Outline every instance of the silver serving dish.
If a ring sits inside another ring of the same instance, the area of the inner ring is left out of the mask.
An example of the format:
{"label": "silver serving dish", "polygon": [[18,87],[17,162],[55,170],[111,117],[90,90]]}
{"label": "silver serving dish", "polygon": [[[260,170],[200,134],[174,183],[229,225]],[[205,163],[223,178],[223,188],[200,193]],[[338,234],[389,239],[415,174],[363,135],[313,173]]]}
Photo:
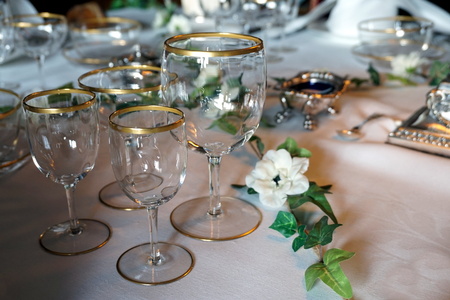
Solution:
{"label": "silver serving dish", "polygon": [[316,117],[319,113],[324,112],[333,115],[337,113],[336,102],[340,96],[346,89],[351,81],[329,72],[315,72],[308,71],[300,73],[296,76],[288,80],[279,83],[275,86],[275,90],[281,91],[280,98],[282,110],[276,114],[275,123],[281,123],[288,119],[292,116],[293,109],[297,108],[305,117],[303,127],[308,130],[314,130],[317,126],[317,122]]}
{"label": "silver serving dish", "polygon": [[450,76],[439,84],[437,88],[433,89],[427,94],[426,101],[426,106],[422,107],[417,111],[407,120],[388,135],[387,143],[401,146],[416,150],[448,157],[450,157]]}

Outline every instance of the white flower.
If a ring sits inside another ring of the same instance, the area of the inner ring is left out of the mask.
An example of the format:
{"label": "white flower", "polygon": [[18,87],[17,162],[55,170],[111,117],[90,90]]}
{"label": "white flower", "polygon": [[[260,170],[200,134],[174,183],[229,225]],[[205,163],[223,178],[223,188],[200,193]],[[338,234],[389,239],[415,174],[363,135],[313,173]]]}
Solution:
{"label": "white flower", "polygon": [[152,24],[153,28],[159,28],[165,25],[165,21],[167,16],[167,12],[164,10],[157,10],[155,17]]}
{"label": "white flower", "polygon": [[204,87],[207,83],[214,79],[215,81],[220,75],[220,70],[218,66],[216,65],[207,65],[207,66],[203,68],[202,67],[198,76],[193,82],[195,86],[195,87],[200,88]]}
{"label": "white flower", "polygon": [[415,51],[408,54],[404,54],[396,56],[391,62],[392,74],[402,77],[408,77],[415,72],[417,68],[424,64],[428,62],[428,59],[422,58],[419,52]]}
{"label": "white flower", "polygon": [[184,16],[179,14],[175,14],[174,16],[173,14],[167,26],[168,32],[172,34],[180,33],[185,34],[191,32],[191,26],[190,22],[188,18]]}
{"label": "white flower", "polygon": [[278,150],[269,150],[259,162],[255,165],[255,169],[245,177],[247,187],[252,188],[259,193],[259,198],[262,204],[269,207],[276,208],[281,207],[286,201],[288,195],[294,195],[303,193],[308,190],[309,186],[308,178],[303,174],[307,171],[309,164],[309,159],[297,157],[292,158],[289,152],[284,149]]}

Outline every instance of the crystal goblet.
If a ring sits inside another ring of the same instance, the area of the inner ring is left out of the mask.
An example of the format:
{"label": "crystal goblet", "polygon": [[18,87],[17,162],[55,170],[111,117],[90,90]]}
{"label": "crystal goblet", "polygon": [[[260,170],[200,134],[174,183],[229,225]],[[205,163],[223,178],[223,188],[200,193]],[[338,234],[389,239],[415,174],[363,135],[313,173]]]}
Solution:
{"label": "crystal goblet", "polygon": [[40,237],[40,244],[46,250],[54,254],[67,256],[81,254],[93,251],[105,245],[111,237],[111,231],[108,225],[100,221],[89,219],[78,219],[75,213],[75,191],[77,183],[84,178],[93,170],[99,147],[99,131],[97,107],[97,102],[94,93],[77,89],[58,89],[32,93],[26,96],[23,101],[27,136],[33,161],[41,173],[54,182],[63,185],[66,193],[70,220],[49,227]]}
{"label": "crystal goblet", "polygon": [[38,89],[43,90],[47,89],[43,68],[44,68],[45,59],[57,51],[60,50],[67,37],[68,29],[67,18],[63,15],[44,12],[39,14],[27,15],[16,15],[10,18],[10,24],[13,28],[15,46],[23,51],[28,56],[36,60],[38,66],[40,85]]}
{"label": "crystal goblet", "polygon": [[173,198],[181,187],[186,175],[187,153],[187,147],[184,114],[177,109],[160,106],[145,105],[128,107],[115,111],[110,117],[109,125],[111,161],[115,176],[122,190],[132,201],[147,208],[150,230],[149,234],[150,242],[135,246],[121,255],[117,263],[117,270],[123,277],[133,282],[145,285],[154,285],[172,282],[185,276],[192,270],[194,263],[193,257],[190,251],[181,246],[165,242],[159,242],[157,228],[157,216],[159,207]]}
{"label": "crystal goblet", "polygon": [[[109,115],[116,110],[125,107],[139,105],[161,104],[160,90],[161,86],[161,81],[160,68],[152,66],[138,65],[120,66],[97,69],[93,70],[81,75],[78,79],[79,86],[84,89],[95,92],[100,100],[100,117],[101,129],[106,129]],[[99,198],[102,203],[112,208],[126,210],[133,210],[146,208],[128,200],[116,182],[111,182],[101,189],[99,194]]]}
{"label": "crystal goblet", "polygon": [[[261,214],[257,208],[248,202],[232,197],[221,196],[219,189],[220,183],[219,176],[222,157],[245,144],[252,136],[258,127],[263,111],[266,87],[266,63],[262,39],[247,35],[228,33],[194,33],[170,38],[165,41],[162,62],[162,87],[164,99],[168,105],[181,109],[186,115],[188,145],[193,151],[206,155],[209,164],[210,196],[197,198],[183,203],[172,212],[171,221],[174,227],[185,235],[203,240],[229,240],[247,235],[255,230],[260,224]],[[177,78],[173,84],[169,79],[171,74],[176,74]]]}

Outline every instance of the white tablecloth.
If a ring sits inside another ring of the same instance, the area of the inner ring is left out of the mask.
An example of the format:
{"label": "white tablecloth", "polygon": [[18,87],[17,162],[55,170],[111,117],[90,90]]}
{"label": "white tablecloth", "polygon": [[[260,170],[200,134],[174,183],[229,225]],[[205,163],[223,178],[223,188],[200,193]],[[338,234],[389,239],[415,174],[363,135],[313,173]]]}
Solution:
{"label": "white tablecloth", "polygon": [[[182,236],[170,225],[169,216],[173,208],[184,201],[208,193],[207,159],[200,154],[190,153],[187,179],[182,189],[174,199],[160,208],[159,228],[160,240],[182,244],[194,253],[196,262],[194,269],[187,277],[167,285],[148,287],[134,284],[122,278],[116,270],[116,261],[125,250],[148,240],[146,211],[118,211],[105,206],[97,200],[99,190],[114,179],[110,165],[107,145],[103,144],[94,171],[79,183],[76,193],[77,215],[81,218],[92,218],[106,221],[113,228],[113,236],[105,247],[81,256],[63,257],[50,254],[39,247],[38,237],[46,227],[68,218],[64,189],[44,177],[31,162],[16,172],[0,178],[0,299],[308,299],[340,299],[333,291],[319,281],[309,293],[305,289],[304,270],[318,259],[311,250],[291,251],[291,240],[268,228],[274,220],[278,210],[268,210],[260,205],[257,198],[239,194],[230,184],[244,184],[244,178],[253,168],[257,159],[248,145],[225,157],[221,172],[222,194],[242,196],[259,207],[263,213],[263,221],[256,231],[243,238],[221,242],[205,242]],[[332,184],[332,193],[328,198],[342,227],[336,229],[331,247],[357,252],[354,257],[341,264],[354,289],[354,299],[374,300],[385,299],[450,299],[450,258],[449,217],[450,209],[448,175],[450,171],[450,159],[386,144],[387,135],[395,126],[389,118],[373,121],[364,127],[365,136],[360,141],[346,142],[335,138],[335,129],[351,127],[373,112],[381,112],[405,119],[425,103],[425,95],[432,87],[421,85],[416,87],[366,87],[347,91],[340,100],[341,113],[332,117],[320,116],[318,130],[308,131],[303,129],[301,115],[273,128],[259,128],[256,134],[261,137],[267,149],[275,148],[288,137],[294,137],[301,147],[311,150],[313,154],[307,176],[321,185]],[[299,47],[296,52],[285,54],[282,63],[269,64],[269,77],[289,77],[306,70],[326,69],[340,75],[366,77],[365,66],[354,60],[349,50],[354,41],[336,38],[323,31],[310,29],[288,37],[288,42]],[[73,80],[91,68],[68,62],[58,53],[47,60],[45,67],[48,82],[55,87]],[[35,62],[25,57],[0,66],[1,77],[20,81],[24,89],[38,82]],[[281,107],[277,97],[269,96],[266,103],[266,115],[271,118]]]}

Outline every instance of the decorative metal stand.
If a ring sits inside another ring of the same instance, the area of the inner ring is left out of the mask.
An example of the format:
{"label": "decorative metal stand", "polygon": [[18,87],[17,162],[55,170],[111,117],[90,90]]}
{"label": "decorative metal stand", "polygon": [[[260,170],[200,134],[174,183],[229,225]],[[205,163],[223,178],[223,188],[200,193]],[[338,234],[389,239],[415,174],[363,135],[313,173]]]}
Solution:
{"label": "decorative metal stand", "polygon": [[316,116],[320,113],[324,111],[332,115],[338,113],[336,106],[336,101],[345,90],[350,83],[350,81],[346,79],[329,72],[308,72],[302,72],[292,78],[276,85],[275,89],[281,91],[280,96],[280,100],[283,110],[277,113],[274,121],[279,124],[289,119],[292,115],[294,109],[299,108],[301,113],[306,117],[303,125],[306,130],[314,130],[317,126]]}
{"label": "decorative metal stand", "polygon": [[429,153],[450,157],[450,74],[449,77],[441,82],[437,88],[431,90],[427,95],[426,102],[426,106],[422,107],[400,126],[390,133],[388,137],[387,143],[401,146]]}

